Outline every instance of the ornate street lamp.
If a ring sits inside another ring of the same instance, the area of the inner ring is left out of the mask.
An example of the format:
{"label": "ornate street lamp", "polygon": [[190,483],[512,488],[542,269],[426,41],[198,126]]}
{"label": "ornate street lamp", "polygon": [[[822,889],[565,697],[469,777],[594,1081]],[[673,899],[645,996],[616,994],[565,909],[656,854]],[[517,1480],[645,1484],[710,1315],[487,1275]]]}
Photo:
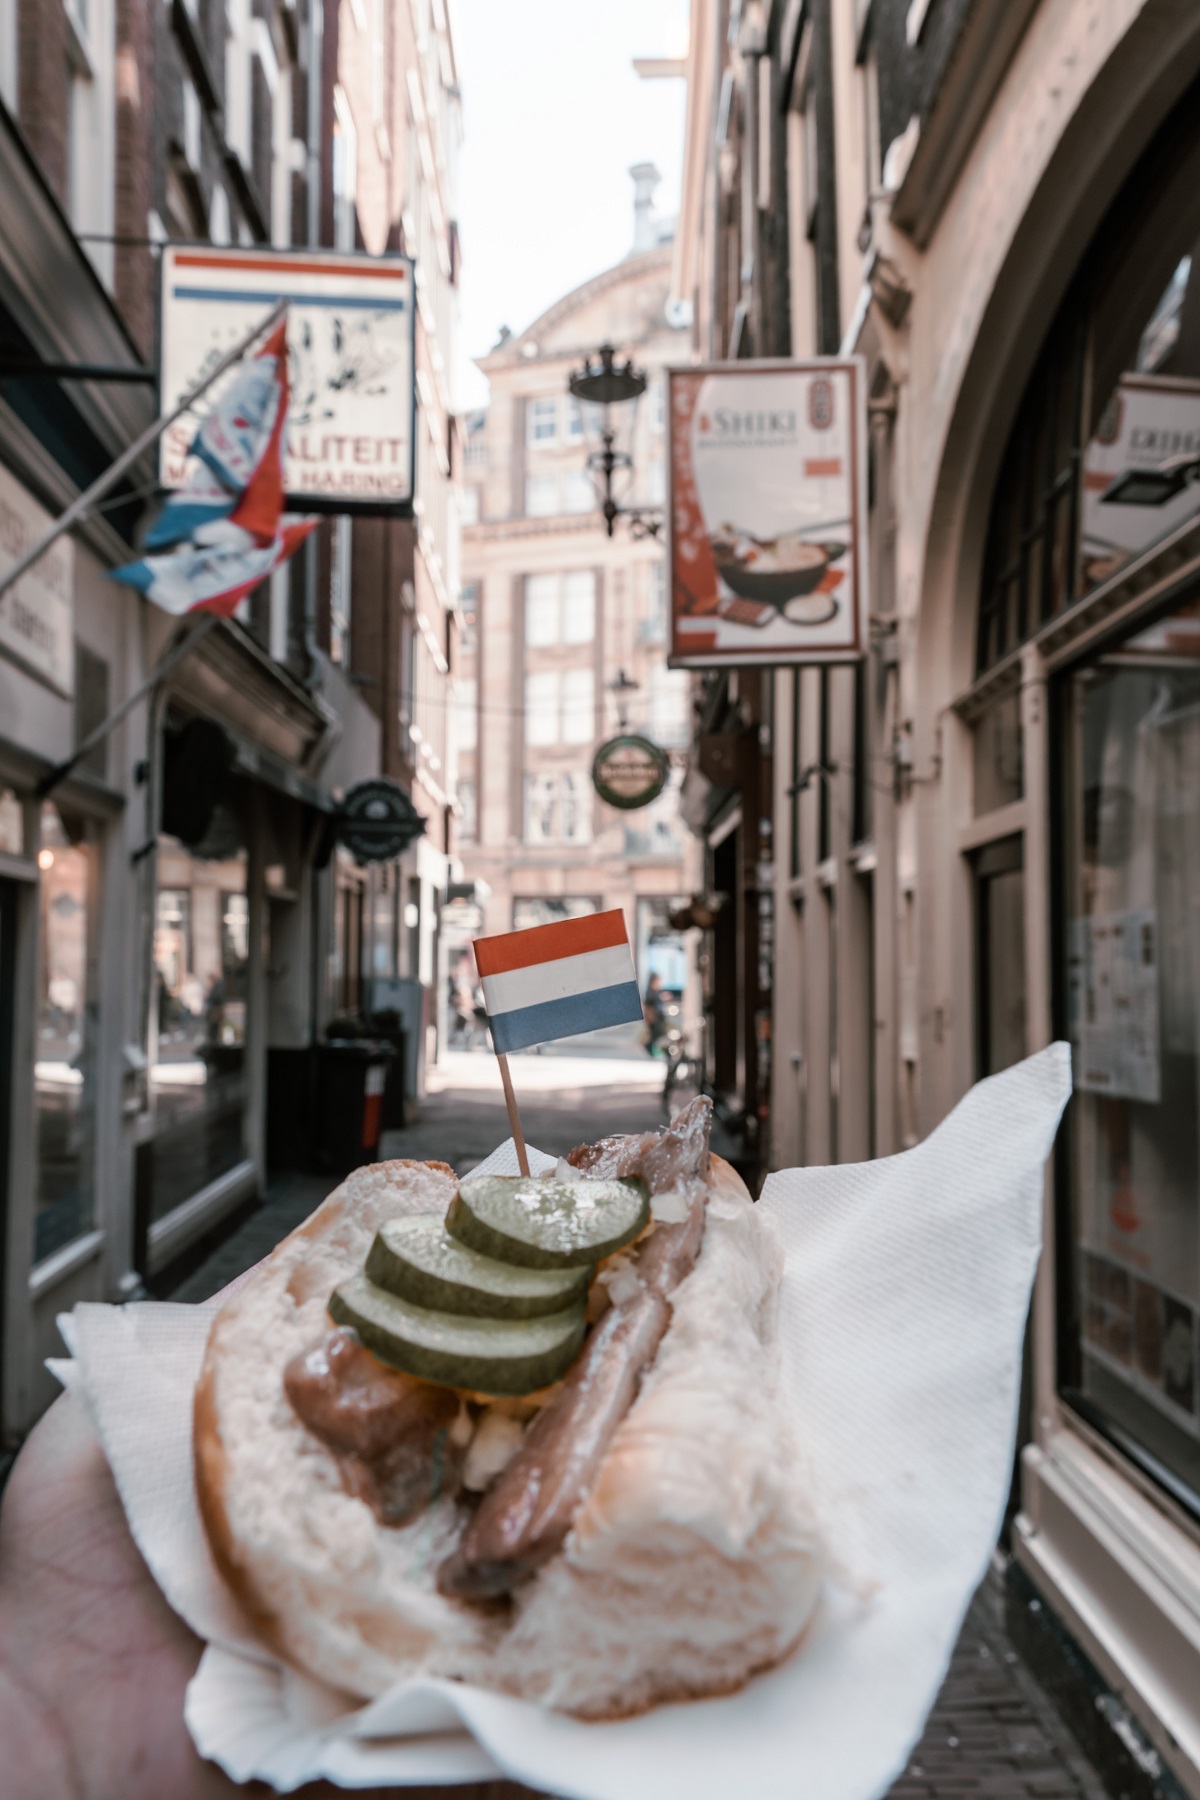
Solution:
{"label": "ornate street lamp", "polygon": [[[568,389],[580,404],[585,431],[599,415],[599,430],[588,434],[599,438],[599,447],[590,451],[586,464],[595,481],[608,536],[612,538],[617,517],[627,517],[634,537],[657,536],[662,524],[661,510],[623,507],[614,494],[614,476],[623,473],[632,476],[633,460],[628,450],[617,447],[617,433],[612,420],[611,407],[639,400],[647,386],[646,375],[634,365],[631,357],[619,364],[613,345],[606,344],[569,377]],[[628,435],[632,441],[632,423]]]}

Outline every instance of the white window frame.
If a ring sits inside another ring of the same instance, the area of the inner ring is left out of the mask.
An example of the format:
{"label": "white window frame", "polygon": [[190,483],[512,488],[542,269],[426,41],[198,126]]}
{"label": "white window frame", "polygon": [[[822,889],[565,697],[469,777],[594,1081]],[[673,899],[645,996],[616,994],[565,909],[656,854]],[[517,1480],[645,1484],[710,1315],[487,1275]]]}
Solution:
{"label": "white window frame", "polygon": [[[559,437],[558,404],[557,397],[532,397],[527,404],[527,442],[535,446],[556,443]],[[541,429],[540,426],[548,423],[549,429]]]}

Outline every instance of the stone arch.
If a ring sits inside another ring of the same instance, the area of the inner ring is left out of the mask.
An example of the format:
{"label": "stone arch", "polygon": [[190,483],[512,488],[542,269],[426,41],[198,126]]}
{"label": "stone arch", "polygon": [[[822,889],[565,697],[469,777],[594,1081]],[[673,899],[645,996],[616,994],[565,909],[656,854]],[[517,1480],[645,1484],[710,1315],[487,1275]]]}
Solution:
{"label": "stone arch", "polygon": [[1045,336],[1088,248],[1120,189],[1170,113],[1200,76],[1200,8],[1151,2],[1143,7],[1096,73],[1046,164],[1028,207],[1018,221],[975,335],[947,421],[929,505],[920,588],[919,655],[921,669],[935,674],[936,705],[946,705],[969,684],[974,672],[975,625],[984,544],[994,487],[1010,431]]}

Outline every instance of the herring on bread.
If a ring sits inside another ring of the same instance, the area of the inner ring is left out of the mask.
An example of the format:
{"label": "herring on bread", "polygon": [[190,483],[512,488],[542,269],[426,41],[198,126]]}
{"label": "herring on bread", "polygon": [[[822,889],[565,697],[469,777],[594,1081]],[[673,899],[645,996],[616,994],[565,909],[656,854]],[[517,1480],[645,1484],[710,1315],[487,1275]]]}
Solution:
{"label": "herring on bread", "polygon": [[[494,1399],[390,1372],[347,1331],[330,1333],[329,1296],[361,1270],[378,1231],[397,1217],[446,1214],[460,1187],[447,1165],[397,1161],[366,1166],[350,1176],[218,1312],[195,1396],[195,1460],[199,1505],[220,1568],[278,1654],[345,1693],[370,1698],[402,1678],[421,1674],[472,1681],[591,1719],[622,1717],[663,1702],[732,1691],[795,1647],[816,1604],[823,1559],[795,1445],[780,1402],[775,1310],[783,1253],[732,1168],[708,1152],[708,1103],[696,1101],[668,1131],[586,1145],[568,1160],[581,1178],[640,1175],[650,1187],[652,1223],[630,1252],[609,1259],[592,1285],[587,1342],[563,1380],[525,1399]],[[369,1406],[345,1434],[360,1382],[370,1387]]]}

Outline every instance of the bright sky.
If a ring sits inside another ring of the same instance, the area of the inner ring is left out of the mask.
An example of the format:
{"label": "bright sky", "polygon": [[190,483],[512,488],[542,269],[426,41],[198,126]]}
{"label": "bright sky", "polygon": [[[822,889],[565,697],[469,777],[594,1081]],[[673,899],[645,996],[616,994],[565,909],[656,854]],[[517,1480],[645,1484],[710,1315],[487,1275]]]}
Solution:
{"label": "bright sky", "polygon": [[684,83],[680,80],[642,81],[632,69],[633,57],[682,56],[687,42],[688,0],[456,0],[453,16],[465,120],[459,211],[463,248],[460,399],[468,405],[486,397],[486,385],[468,360],[489,350],[504,323],[519,332],[563,293],[621,258],[631,248],[633,186],[627,171],[637,161],[652,161],[664,176],[655,201],[659,214],[673,215],[678,207],[684,114]]}

